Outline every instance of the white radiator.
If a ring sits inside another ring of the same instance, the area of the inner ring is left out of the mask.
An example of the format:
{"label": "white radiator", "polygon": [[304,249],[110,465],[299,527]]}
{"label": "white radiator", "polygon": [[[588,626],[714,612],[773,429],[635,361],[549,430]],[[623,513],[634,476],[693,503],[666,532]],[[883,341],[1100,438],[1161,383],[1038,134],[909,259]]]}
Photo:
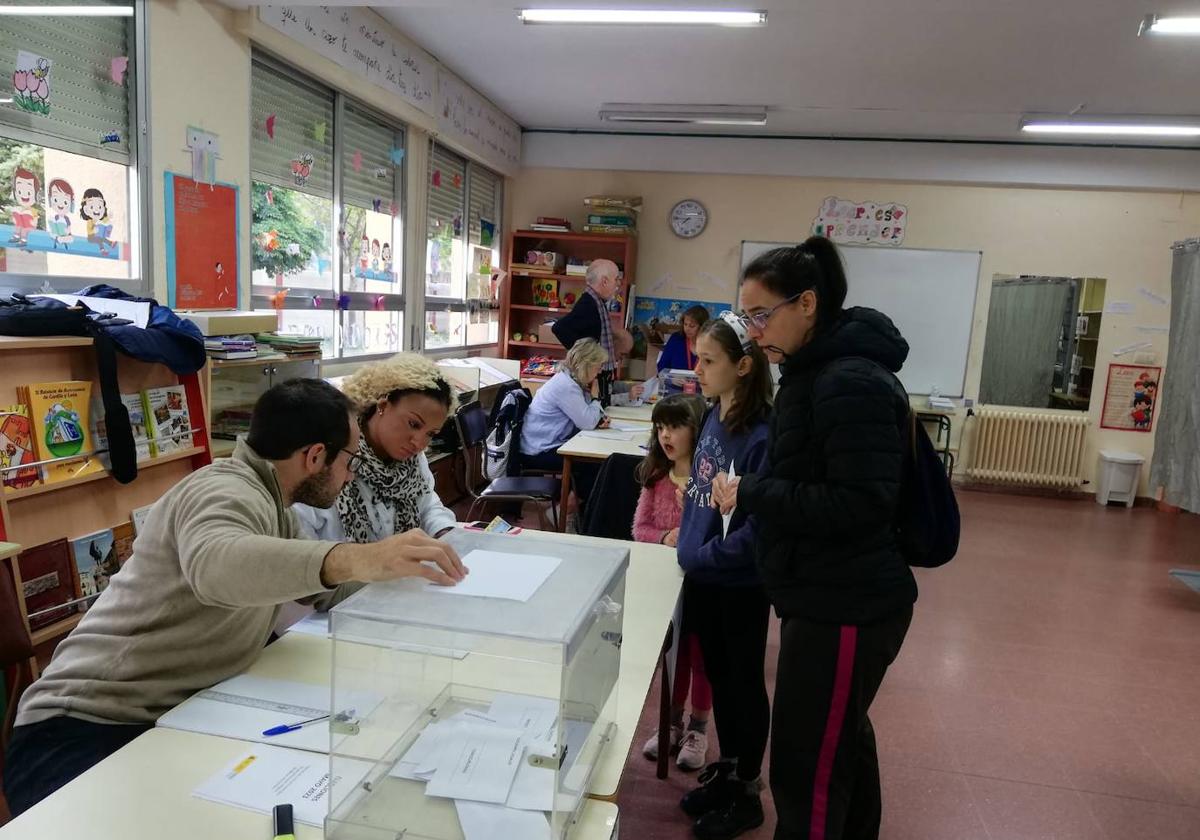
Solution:
{"label": "white radiator", "polygon": [[1083,484],[1082,465],[1088,418],[1083,412],[1046,413],[994,407],[979,407],[974,410],[978,421],[973,447],[972,464],[967,473],[971,478],[986,482],[1057,488],[1071,488]]}

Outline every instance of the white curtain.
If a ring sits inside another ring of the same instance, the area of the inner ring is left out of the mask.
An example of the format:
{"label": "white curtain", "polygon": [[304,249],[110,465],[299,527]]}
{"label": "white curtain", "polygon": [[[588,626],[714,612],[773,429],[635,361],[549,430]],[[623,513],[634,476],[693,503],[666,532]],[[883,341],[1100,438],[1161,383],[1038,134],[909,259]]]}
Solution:
{"label": "white curtain", "polygon": [[1160,405],[1150,479],[1152,488],[1163,487],[1165,502],[1193,512],[1200,512],[1200,239],[1192,239],[1173,245],[1172,294],[1167,366],[1160,389]]}
{"label": "white curtain", "polygon": [[1055,364],[1065,311],[1072,290],[1069,279],[1040,277],[993,281],[985,344],[979,400],[985,404],[1030,407],[1048,407],[1052,389]]}

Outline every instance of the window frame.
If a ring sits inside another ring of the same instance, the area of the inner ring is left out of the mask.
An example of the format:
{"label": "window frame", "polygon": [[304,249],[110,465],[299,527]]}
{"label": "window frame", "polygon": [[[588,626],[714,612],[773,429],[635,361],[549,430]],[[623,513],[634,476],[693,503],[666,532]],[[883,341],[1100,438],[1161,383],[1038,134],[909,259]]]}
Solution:
{"label": "window frame", "polygon": [[[348,102],[359,113],[392,130],[394,137],[401,137],[406,151],[412,135],[408,125],[317,79],[256,45],[252,51],[251,66],[256,63],[290,76],[298,82],[333,98],[333,114],[331,163],[332,169],[332,228],[331,259],[334,273],[332,290],[313,287],[287,287],[290,291],[279,308],[273,305],[270,297],[257,292],[251,267],[250,309],[258,311],[295,310],[337,312],[334,322],[333,345],[337,354],[323,358],[323,362],[333,364],[368,362],[386,358],[405,349],[404,320],[408,279],[405,258],[398,262],[397,294],[346,290],[345,285],[345,249],[338,233],[346,220],[343,184],[345,109]],[[347,327],[343,313],[348,312],[399,312],[401,316],[400,351],[346,354],[343,342]],[[402,232],[407,235],[407,166],[394,164],[393,195]],[[348,295],[349,305],[343,310],[337,304],[341,295]],[[323,298],[320,308],[311,306],[314,294]],[[256,181],[252,161],[250,170],[251,190]],[[255,144],[251,134],[250,155],[253,161]],[[381,297],[385,300],[382,309],[374,304]],[[402,241],[402,254],[407,255],[407,243]]]}
{"label": "window frame", "polygon": [[[43,291],[48,285],[58,293],[70,293],[101,281],[136,296],[155,298],[152,242],[153,216],[150,124],[149,79],[146,71],[149,41],[146,6],[134,2],[127,35],[130,55],[126,75],[133,79],[128,92],[129,121],[127,126],[129,159],[125,164],[128,195],[128,227],[130,242],[130,278],[98,278],[94,276],[67,274],[32,274],[21,272],[0,272],[0,294],[24,293],[28,294]],[[77,146],[44,146],[34,135],[0,127],[0,137],[112,163],[105,158],[95,156]],[[93,5],[67,2],[62,5]]]}

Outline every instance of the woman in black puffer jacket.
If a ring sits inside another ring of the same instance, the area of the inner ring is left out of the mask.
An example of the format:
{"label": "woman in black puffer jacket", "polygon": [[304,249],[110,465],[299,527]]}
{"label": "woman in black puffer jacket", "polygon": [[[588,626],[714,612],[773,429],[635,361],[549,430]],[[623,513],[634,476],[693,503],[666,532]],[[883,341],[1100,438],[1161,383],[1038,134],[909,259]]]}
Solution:
{"label": "woman in black puffer jacket", "polygon": [[775,249],[757,258],[744,271],[739,300],[750,335],[782,371],[771,424],[766,467],[760,473],[739,478],[718,477],[713,502],[728,511],[735,506],[754,517],[758,526],[757,560],[762,578],[782,623],[771,738],[771,786],[778,815],[776,839],[840,840],[878,837],[881,811],[880,788],[874,734],[867,712],[887,669],[897,655],[911,621],[917,586],[894,536],[910,403],[895,374],[907,357],[909,346],[887,316],[866,308],[843,309],[848,284],[837,248],[825,238],[813,237],[797,247]]}

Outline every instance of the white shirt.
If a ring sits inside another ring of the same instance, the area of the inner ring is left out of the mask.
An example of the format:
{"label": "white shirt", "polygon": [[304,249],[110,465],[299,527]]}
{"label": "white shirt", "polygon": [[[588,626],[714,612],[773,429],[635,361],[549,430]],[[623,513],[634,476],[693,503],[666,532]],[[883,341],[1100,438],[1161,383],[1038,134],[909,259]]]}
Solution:
{"label": "white shirt", "polygon": [[[417,455],[419,469],[427,485],[427,490],[418,502],[421,528],[431,536],[456,524],[456,517],[441,501],[434,490],[434,479],[425,454]],[[308,538],[331,541],[349,541],[335,506],[322,509],[303,504],[294,504],[291,509],[296,513],[303,534]],[[371,523],[374,541],[378,541],[394,535],[395,509],[390,500],[376,496],[373,490],[361,479],[356,478],[368,517]]]}

